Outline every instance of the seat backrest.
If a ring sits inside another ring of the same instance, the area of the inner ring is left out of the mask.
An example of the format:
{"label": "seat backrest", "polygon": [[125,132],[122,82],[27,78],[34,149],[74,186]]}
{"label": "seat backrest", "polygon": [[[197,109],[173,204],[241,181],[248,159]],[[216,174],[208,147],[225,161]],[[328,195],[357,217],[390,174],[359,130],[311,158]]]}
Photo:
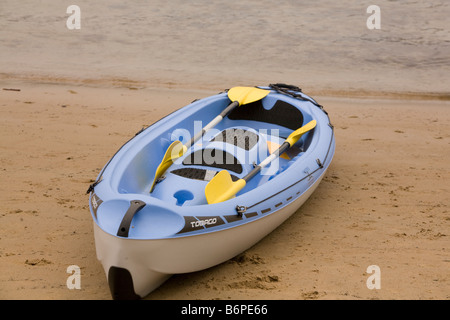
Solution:
{"label": "seat backrest", "polygon": [[263,106],[263,99],[255,102],[242,106],[233,110],[228,116],[229,119],[234,120],[248,120],[259,121],[279,125],[290,129],[295,130],[302,126],[304,119],[302,112],[294,106],[282,100],[277,100],[273,106],[273,107],[268,110]]}

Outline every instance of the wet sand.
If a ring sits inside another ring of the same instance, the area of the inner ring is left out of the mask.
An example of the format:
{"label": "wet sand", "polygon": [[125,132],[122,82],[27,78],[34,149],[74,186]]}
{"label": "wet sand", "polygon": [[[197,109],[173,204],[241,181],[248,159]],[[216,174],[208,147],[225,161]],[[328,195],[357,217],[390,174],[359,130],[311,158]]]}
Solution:
{"label": "wet sand", "polygon": [[[334,159],[324,179],[310,199],[288,220],[263,240],[239,256],[218,266],[199,272],[174,276],[145,299],[450,299],[449,247],[450,139],[450,102],[427,96],[417,99],[405,100],[406,95],[380,95],[369,98],[350,97],[345,93],[332,95],[305,89],[329,111],[336,135],[336,151]],[[3,79],[0,88],[0,196],[0,299],[111,299],[104,271],[96,258],[91,217],[88,205],[87,187],[118,148],[138,131],[195,99],[214,94],[228,87],[177,86],[165,84],[143,87],[133,82],[104,86],[92,84],[49,83]],[[81,289],[68,290],[66,282],[69,275],[66,271],[71,264],[81,267]],[[381,289],[368,289],[366,282],[370,275],[366,271],[369,265],[378,265],[381,271]],[[247,83],[247,85],[267,85],[267,83]]]}
{"label": "wet sand", "polygon": [[394,1],[380,0],[374,3],[380,7],[381,30],[367,29],[369,3],[351,0],[319,0],[307,3],[302,1],[232,0],[225,2],[214,2],[203,0],[188,3],[182,0],[125,2],[120,0],[76,1],[81,13],[79,30],[70,30],[65,26],[70,15],[65,12],[69,4],[56,4],[53,0],[25,1],[3,0],[0,5],[0,75],[13,75],[20,78],[86,79],[93,81],[118,78],[149,83],[152,87],[155,83],[178,84],[192,83],[212,89],[265,81],[292,83],[300,86],[338,91],[344,90],[448,94],[450,66],[450,31],[448,25],[450,2],[442,0],[431,0],[426,2],[415,0]]}

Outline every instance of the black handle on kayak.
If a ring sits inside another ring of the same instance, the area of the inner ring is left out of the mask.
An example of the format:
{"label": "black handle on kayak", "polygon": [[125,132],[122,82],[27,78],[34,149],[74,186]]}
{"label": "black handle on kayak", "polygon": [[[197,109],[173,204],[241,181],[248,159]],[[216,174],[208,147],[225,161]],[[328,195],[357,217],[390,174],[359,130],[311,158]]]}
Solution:
{"label": "black handle on kayak", "polygon": [[118,229],[117,236],[126,237],[128,237],[129,230],[131,225],[131,222],[135,214],[143,208],[146,204],[146,203],[140,200],[133,200],[130,202],[130,206],[124,216],[120,225]]}

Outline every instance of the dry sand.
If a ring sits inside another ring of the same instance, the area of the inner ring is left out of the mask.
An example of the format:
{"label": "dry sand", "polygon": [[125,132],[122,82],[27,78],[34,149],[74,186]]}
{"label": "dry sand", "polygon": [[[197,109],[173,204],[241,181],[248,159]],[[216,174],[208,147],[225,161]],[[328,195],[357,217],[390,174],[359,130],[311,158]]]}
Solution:
{"label": "dry sand", "polygon": [[[450,299],[449,213],[450,175],[450,102],[437,100],[397,100],[384,97],[354,98],[315,96],[329,113],[336,132],[336,154],[324,180],[308,201],[287,221],[263,240],[236,258],[204,271],[174,276],[146,299]],[[0,90],[0,195],[0,299],[110,299],[109,290],[101,264],[96,259],[91,218],[86,190],[103,166],[120,146],[142,128],[197,98],[205,97],[223,90],[170,87],[139,88],[123,82],[115,88],[82,85],[33,83],[4,81]],[[69,265],[81,266],[81,289],[69,290],[66,285]],[[369,290],[366,285],[369,265],[379,265],[381,272],[381,289]]]}

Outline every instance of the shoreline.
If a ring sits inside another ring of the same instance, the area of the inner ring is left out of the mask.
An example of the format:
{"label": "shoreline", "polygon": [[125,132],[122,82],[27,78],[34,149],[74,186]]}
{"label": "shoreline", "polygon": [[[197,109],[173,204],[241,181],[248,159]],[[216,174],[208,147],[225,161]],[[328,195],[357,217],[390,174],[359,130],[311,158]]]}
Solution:
{"label": "shoreline", "polygon": [[[289,219],[256,245],[235,258],[207,270],[174,276],[144,299],[241,299],[245,300],[284,299],[362,299],[449,299],[450,285],[448,250],[450,171],[447,153],[450,142],[450,102],[437,99],[387,99],[385,94],[374,98],[340,97],[316,95],[305,86],[304,91],[324,105],[335,128],[336,152],[333,161],[322,182],[307,202]],[[151,88],[135,82],[119,81],[112,89],[110,83],[78,84],[62,82],[56,84],[19,80],[7,80],[0,76],[0,109],[2,113],[0,132],[0,195],[0,213],[5,232],[0,239],[0,299],[111,299],[104,272],[96,257],[91,216],[89,212],[87,189],[116,150],[139,130],[196,99],[218,93],[221,88],[160,83]],[[370,274],[366,271],[369,265],[378,265],[381,270],[381,290],[370,290],[365,284]],[[69,290],[66,284],[68,278],[67,267],[77,265],[81,270],[81,290]],[[17,89],[22,91],[9,91],[2,88]]]}
{"label": "shoreline", "polygon": [[[0,86],[3,90],[8,89],[18,89],[12,87],[22,85],[29,86],[40,85],[69,86],[95,88],[119,88],[133,90],[162,90],[167,89],[195,91],[204,90],[214,92],[218,90],[224,90],[229,88],[218,88],[213,85],[178,83],[169,80],[163,81],[147,80],[147,81],[116,77],[109,77],[94,79],[84,79],[63,77],[39,76],[23,76],[0,73]],[[308,88],[295,83],[286,83],[300,86],[309,96],[321,96],[341,98],[372,99],[405,100],[427,100],[450,101],[450,92],[441,92],[411,91],[407,90],[403,91],[371,90],[363,88],[345,88],[341,89],[319,88]],[[253,83],[240,83],[235,85],[252,86],[269,85],[269,83],[265,84]],[[275,81],[270,83],[277,83]]]}

